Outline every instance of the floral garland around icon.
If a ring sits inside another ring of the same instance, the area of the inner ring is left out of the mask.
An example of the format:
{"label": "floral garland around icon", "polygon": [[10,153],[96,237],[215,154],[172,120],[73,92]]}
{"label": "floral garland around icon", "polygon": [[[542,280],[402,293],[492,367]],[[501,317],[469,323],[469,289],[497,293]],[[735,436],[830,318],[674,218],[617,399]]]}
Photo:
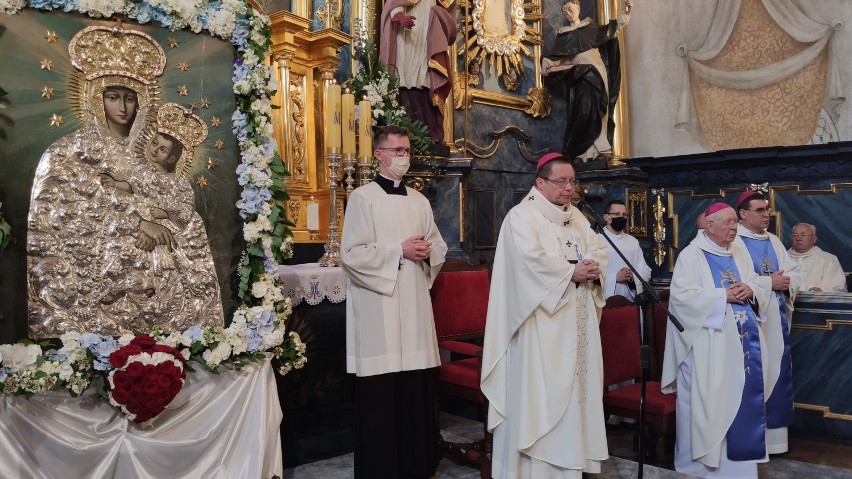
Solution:
{"label": "floral garland around icon", "polygon": [[[238,181],[243,189],[237,207],[244,222],[243,235],[248,245],[240,260],[238,295],[241,301],[229,326],[203,329],[195,325],[185,331],[167,333],[157,328],[145,334],[115,338],[94,333],[69,332],[60,337],[62,346],[28,342],[0,345],[0,392],[27,396],[54,389],[65,389],[73,396],[79,396],[93,383],[103,397],[122,409],[129,419],[149,423],[166,395],[166,381],[171,401],[171,390],[183,384],[183,369],[193,371],[188,361],[194,361],[215,375],[220,366],[237,369],[266,358],[267,351],[280,361],[280,374],[303,367],[306,362],[305,347],[297,333],[285,331],[284,321],[292,311],[291,301],[283,296],[277,273],[278,265],[292,254],[292,234],[284,205],[289,198],[283,183],[288,174],[278,154],[273,134],[270,99],[278,87],[273,71],[265,62],[271,47],[271,31],[268,17],[255,11],[243,0],[181,2],[173,0],[91,0],[0,0],[0,12],[13,15],[26,6],[38,9],[85,13],[92,17],[124,16],[141,24],[155,22],[172,30],[188,28],[197,33],[203,30],[232,42],[237,48],[233,79],[237,109],[231,118],[241,153],[241,163],[237,169]],[[144,346],[150,354],[139,352],[133,362],[149,372],[141,373],[133,366],[134,379],[145,381],[152,393],[145,401],[135,403],[132,412],[122,391],[135,391],[126,380],[131,366],[119,360],[133,342],[132,351]],[[0,241],[8,237],[0,217]],[[160,375],[163,386],[158,391],[154,384]],[[158,377],[153,371],[163,369]]]}

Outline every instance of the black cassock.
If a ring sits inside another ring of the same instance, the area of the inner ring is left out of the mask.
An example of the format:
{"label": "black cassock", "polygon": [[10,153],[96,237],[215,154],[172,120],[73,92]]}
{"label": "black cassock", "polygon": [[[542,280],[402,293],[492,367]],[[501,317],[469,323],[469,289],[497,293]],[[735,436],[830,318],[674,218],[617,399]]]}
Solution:
{"label": "black cassock", "polygon": [[618,42],[615,36],[619,24],[615,19],[604,25],[592,24],[558,34],[551,52],[547,57],[553,60],[570,60],[577,55],[593,48],[598,48],[606,69],[609,88],[608,93],[602,78],[593,65],[587,64],[580,64],[545,78],[545,83],[555,96],[565,98],[567,105],[565,133],[562,152],[566,157],[574,159],[588,150],[600,134],[602,118],[608,113],[607,138],[612,145],[615,125],[612,117],[619,92],[620,82],[620,54]]}

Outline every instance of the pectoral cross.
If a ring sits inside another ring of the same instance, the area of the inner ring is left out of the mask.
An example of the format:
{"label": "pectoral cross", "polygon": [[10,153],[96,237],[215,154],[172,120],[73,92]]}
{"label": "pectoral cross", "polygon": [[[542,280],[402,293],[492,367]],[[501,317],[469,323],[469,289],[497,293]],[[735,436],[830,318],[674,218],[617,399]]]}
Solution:
{"label": "pectoral cross", "polygon": [[774,266],[770,258],[766,257],[768,258],[764,258],[761,262],[762,266],[762,273],[766,275],[771,275],[773,272],[773,266]]}
{"label": "pectoral cross", "polygon": [[721,278],[720,283],[722,287],[727,287],[727,286],[736,284],[739,282],[735,273],[729,269],[724,270],[726,271],[721,272]]}

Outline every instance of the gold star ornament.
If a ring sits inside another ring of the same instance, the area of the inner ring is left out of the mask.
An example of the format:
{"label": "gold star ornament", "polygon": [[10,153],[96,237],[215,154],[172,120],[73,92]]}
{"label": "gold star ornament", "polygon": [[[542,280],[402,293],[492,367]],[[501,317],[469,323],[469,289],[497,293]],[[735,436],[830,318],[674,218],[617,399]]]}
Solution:
{"label": "gold star ornament", "polygon": [[218,117],[214,116],[211,120],[211,125],[215,127],[219,127],[221,125],[221,121]]}
{"label": "gold star ornament", "polygon": [[196,183],[199,187],[204,188],[208,185],[208,181],[207,180],[204,176],[200,176],[196,181]]}
{"label": "gold star ornament", "polygon": [[41,69],[44,70],[52,71],[53,65],[53,64],[52,60],[46,59],[47,58],[41,60],[40,65]]}
{"label": "gold star ornament", "polygon": [[214,147],[218,150],[223,150],[224,148],[224,141],[221,139],[217,139],[214,144]]}
{"label": "gold star ornament", "polygon": [[218,164],[216,160],[212,158],[208,157],[207,162],[207,169],[211,169],[212,170],[217,168]]}
{"label": "gold star ornament", "polygon": [[178,92],[180,96],[187,96],[188,94],[188,88],[186,85],[182,85],[178,87],[177,92]]}
{"label": "gold star ornament", "polygon": [[51,98],[54,94],[54,88],[44,86],[41,92],[41,97],[50,100]]}
{"label": "gold star ornament", "polygon": [[180,62],[177,68],[183,72],[184,72],[188,71],[190,67],[189,68],[189,64],[186,62]]}
{"label": "gold star ornament", "polygon": [[172,48],[173,49],[178,47],[179,46],[179,42],[174,38],[169,38],[168,41],[170,48]]}
{"label": "gold star ornament", "polygon": [[62,116],[59,116],[54,113],[50,118],[50,126],[54,126],[58,128],[61,126],[63,121]]}
{"label": "gold star ornament", "polygon": [[56,32],[52,32],[48,30],[46,35],[45,37],[48,43],[56,43],[57,39],[57,35]]}
{"label": "gold star ornament", "polygon": [[205,98],[201,98],[199,104],[200,107],[204,108],[209,109],[211,103],[209,100]]}

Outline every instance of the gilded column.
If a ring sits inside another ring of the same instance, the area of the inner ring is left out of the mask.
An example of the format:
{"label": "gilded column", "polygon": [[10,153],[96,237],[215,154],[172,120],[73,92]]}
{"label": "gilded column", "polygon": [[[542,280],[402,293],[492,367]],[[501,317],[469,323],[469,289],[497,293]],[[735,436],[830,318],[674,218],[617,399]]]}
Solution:
{"label": "gilded column", "polygon": [[[612,144],[613,157],[609,161],[609,168],[625,167],[625,163],[620,161],[630,156],[629,134],[628,95],[628,84],[626,80],[628,76],[626,56],[626,32],[630,25],[619,32],[620,62],[621,79],[620,92],[615,107],[613,117],[616,127]],[[598,0],[598,14],[599,22],[603,23],[618,18],[618,13],[624,10],[624,0]]]}

